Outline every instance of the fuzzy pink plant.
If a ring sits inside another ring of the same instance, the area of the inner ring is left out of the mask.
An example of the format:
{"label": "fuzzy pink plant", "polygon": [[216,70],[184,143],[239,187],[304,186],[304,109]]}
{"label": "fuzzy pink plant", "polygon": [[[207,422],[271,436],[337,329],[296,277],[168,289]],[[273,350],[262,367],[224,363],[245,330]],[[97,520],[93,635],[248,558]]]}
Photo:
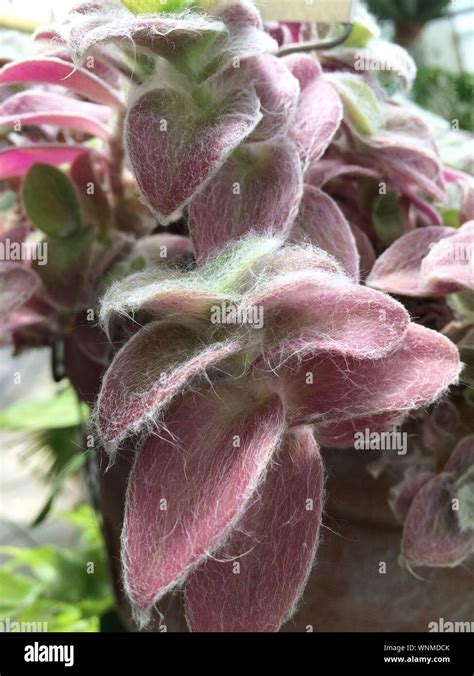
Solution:
{"label": "fuzzy pink plant", "polygon": [[[356,284],[333,259],[319,249],[297,246],[280,248],[278,240],[246,239],[190,273],[137,274],[113,286],[102,300],[102,320],[109,323],[115,314],[151,313],[153,320],[135,333],[116,356],[105,376],[98,402],[98,430],[113,456],[118,443],[133,433],[141,440],[129,482],[122,543],[122,556],[126,588],[137,618],[145,622],[154,604],[173,586],[185,580],[188,625],[196,631],[274,631],[290,616],[302,592],[316,553],[323,502],[323,473],[317,441],[340,446],[349,443],[359,428],[383,429],[401,419],[412,409],[434,401],[460,375],[457,349],[439,334],[411,323],[403,306],[385,295]],[[262,308],[265,318],[260,330],[245,324],[213,325],[209,314],[220,304],[234,304],[236,316],[246,316],[250,308]]]}
{"label": "fuzzy pink plant", "polygon": [[[416,110],[391,98],[373,72],[358,70],[356,56],[362,46],[367,57],[383,59],[400,89],[407,92],[417,71],[411,57],[398,47],[374,38],[319,54],[279,55],[278,45],[298,41],[310,28],[304,25],[264,26],[254,5],[243,0],[218,2],[211,12],[135,14],[117,0],[80,3],[61,26],[39,30],[36,37],[45,50],[35,58],[9,63],[0,71],[0,127],[8,130],[0,154],[0,179],[7,180],[21,198],[0,227],[0,241],[16,239],[33,248],[40,229],[53,255],[44,269],[25,261],[0,264],[1,323],[5,339],[17,348],[64,342],[66,372],[81,397],[93,404],[95,430],[112,466],[124,449],[134,449],[123,519],[121,564],[125,590],[138,625],[148,625],[155,605],[170,590],[184,585],[188,626],[195,631],[276,631],[295,611],[316,557],[325,498],[322,450],[351,447],[358,431],[382,432],[397,424],[420,424],[423,449],[431,453],[437,411],[454,409],[461,420],[453,438],[463,438],[451,457],[422,470],[413,463],[392,494],[392,507],[404,525],[401,560],[408,565],[453,566],[472,553],[472,438],[467,433],[464,397],[474,363],[473,322],[467,294],[473,290],[473,178],[444,166],[430,129]],[[30,187],[68,195],[65,214],[43,216]],[[439,403],[431,415],[424,410],[445,395],[452,385],[456,404]],[[459,520],[449,505],[453,497],[461,504]],[[448,209],[457,227],[443,225]],[[84,318],[91,309],[103,327]],[[460,380],[462,366],[456,342],[468,367]]]}

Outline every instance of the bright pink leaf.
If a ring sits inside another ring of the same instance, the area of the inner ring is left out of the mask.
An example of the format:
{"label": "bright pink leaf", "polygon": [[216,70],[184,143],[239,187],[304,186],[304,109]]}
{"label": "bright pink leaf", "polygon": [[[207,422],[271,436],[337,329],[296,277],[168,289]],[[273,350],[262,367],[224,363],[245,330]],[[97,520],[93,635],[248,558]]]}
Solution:
{"label": "bright pink leaf", "polygon": [[95,102],[114,107],[122,107],[123,103],[117,92],[106,83],[87,70],[76,67],[70,63],[56,58],[44,57],[40,57],[32,59],[10,63],[4,66],[0,72],[0,85],[5,84],[32,83],[58,85],[75,92]]}
{"label": "bright pink leaf", "polygon": [[104,123],[110,116],[110,109],[106,106],[80,101],[76,99],[48,92],[30,90],[16,94],[2,102],[0,106],[0,126],[11,127],[18,125],[54,125],[62,128],[79,130],[95,136],[108,138],[111,132]]}
{"label": "bright pink leaf", "polygon": [[57,166],[74,161],[79,156],[86,152],[96,152],[91,149],[78,145],[56,144],[39,144],[28,146],[10,147],[0,151],[0,179],[25,176],[33,165],[37,163],[44,163]]}

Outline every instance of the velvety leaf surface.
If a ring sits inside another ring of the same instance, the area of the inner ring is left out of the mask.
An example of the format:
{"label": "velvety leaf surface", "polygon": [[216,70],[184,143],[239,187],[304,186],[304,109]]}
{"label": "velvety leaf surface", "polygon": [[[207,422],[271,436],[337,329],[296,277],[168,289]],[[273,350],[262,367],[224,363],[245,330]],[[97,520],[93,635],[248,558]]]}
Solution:
{"label": "velvety leaf surface", "polygon": [[265,632],[278,630],[282,623],[291,616],[302,593],[315,556],[322,513],[323,493],[323,470],[321,458],[310,428],[296,428],[289,433],[251,504],[225,544],[213,557],[199,566],[186,582],[187,616],[191,631],[256,631]]}
{"label": "velvety leaf surface", "polygon": [[207,89],[205,96],[200,89],[195,100],[185,94],[169,89],[153,90],[139,97],[129,109],[125,124],[125,139],[130,161],[142,194],[161,222],[165,224],[172,220],[174,213],[183,208],[220,167],[230,154],[255,127],[261,118],[258,98],[251,87],[246,90],[229,91],[218,94]]}
{"label": "velvety leaf surface", "polygon": [[273,142],[258,144],[244,144],[234,153],[210,182],[192,201],[189,216],[189,226],[194,246],[198,257],[203,258],[224,247],[228,242],[251,232],[267,236],[285,236],[297,214],[302,192],[302,169],[295,147],[291,142],[282,139]]}
{"label": "velvety leaf surface", "polygon": [[191,394],[180,400],[167,412],[159,433],[152,434],[139,452],[130,478],[123,536],[123,559],[127,593],[139,612],[146,613],[163,594],[206,556],[218,547],[240,516],[258,485],[282,435],[284,418],[281,403],[276,396],[247,412],[241,407],[231,404],[210,390],[203,396]]}

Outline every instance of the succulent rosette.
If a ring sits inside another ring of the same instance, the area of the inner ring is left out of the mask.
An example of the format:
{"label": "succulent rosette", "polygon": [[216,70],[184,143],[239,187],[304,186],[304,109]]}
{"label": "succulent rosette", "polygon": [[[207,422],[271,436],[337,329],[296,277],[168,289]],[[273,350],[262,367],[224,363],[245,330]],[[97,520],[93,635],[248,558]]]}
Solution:
{"label": "succulent rosette", "polygon": [[[409,454],[407,471],[393,490],[390,503],[404,525],[400,560],[409,565],[454,566],[472,554],[472,422],[470,416],[473,355],[473,180],[463,167],[448,166],[422,113],[405,99],[417,71],[405,50],[381,40],[375,24],[364,16],[340,48],[288,55],[284,47],[316,36],[309,24],[263,25],[256,7],[244,0],[191,4],[160,12],[153,0],[79,3],[62,24],[36,32],[39,56],[7,63],[0,72],[1,178],[14,194],[14,203],[0,225],[0,242],[22,242],[31,252],[46,242],[50,261],[5,261],[0,264],[1,322],[5,341],[17,348],[64,343],[66,372],[80,396],[92,404],[96,438],[113,463],[124,448],[134,454],[123,516],[121,564],[125,592],[139,626],[148,625],[155,605],[172,589],[184,588],[189,628],[199,631],[275,631],[295,612],[315,560],[323,515],[326,485],[321,450],[352,447],[358,431],[383,432],[404,424],[419,434],[425,460]],[[456,420],[448,455],[442,411]]]}

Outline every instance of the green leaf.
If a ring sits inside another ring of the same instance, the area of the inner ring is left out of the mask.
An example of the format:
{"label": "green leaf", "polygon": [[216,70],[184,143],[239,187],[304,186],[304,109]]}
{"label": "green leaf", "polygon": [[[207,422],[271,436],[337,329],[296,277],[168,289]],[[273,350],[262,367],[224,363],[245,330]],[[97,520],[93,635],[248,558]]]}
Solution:
{"label": "green leaf", "polygon": [[174,12],[182,11],[191,5],[196,3],[191,0],[122,0],[123,4],[130,10],[136,14],[145,13]]}
{"label": "green leaf", "polygon": [[460,215],[460,210],[453,208],[449,208],[451,209],[446,209],[441,211],[441,215],[443,222],[443,224],[449,227],[458,228],[461,226]]}
{"label": "green leaf", "polygon": [[12,208],[16,203],[16,195],[14,191],[6,190],[0,194],[0,212],[5,212]]}
{"label": "green leaf", "polygon": [[474,293],[471,291],[467,291],[465,292],[461,292],[449,295],[447,299],[450,307],[457,312],[471,319],[474,318]]}
{"label": "green leaf", "polygon": [[36,580],[14,572],[6,570],[0,570],[0,610],[6,608],[15,607],[19,608],[33,602],[42,591],[42,585]]}
{"label": "green leaf", "polygon": [[64,173],[58,169],[49,165],[39,163],[32,166],[25,178],[22,191],[22,197],[27,214],[33,224],[46,234],[54,238],[62,238],[67,237],[81,229],[81,215],[80,204],[74,188],[72,184]]}
{"label": "green leaf", "polygon": [[364,7],[360,6],[358,10],[352,25],[352,29],[350,34],[343,44],[344,47],[348,47],[361,48],[366,46],[370,40],[380,37],[380,29],[372,16],[366,11]]}
{"label": "green leaf", "polygon": [[341,97],[344,107],[344,111],[350,122],[357,131],[364,135],[373,135],[383,125],[383,114],[375,94],[371,88],[360,78],[354,75],[347,73],[333,73],[326,76],[336,88]]}
{"label": "green leaf", "polygon": [[33,268],[40,277],[48,292],[50,299],[55,303],[71,310],[85,302],[86,284],[95,236],[94,230],[88,228],[84,228],[75,232],[68,237],[63,239],[52,237],[46,238],[47,256],[47,265],[40,265],[38,261],[33,261]]}
{"label": "green leaf", "polygon": [[394,191],[390,191],[384,195],[378,195],[374,202],[372,214],[373,222],[375,231],[382,241],[388,244],[393,242],[402,234],[405,221],[404,214],[400,204],[400,196]]}
{"label": "green leaf", "polygon": [[[84,466],[86,458],[85,454],[77,452],[77,449],[73,449],[73,454],[53,479],[53,488],[48,498],[31,524],[31,527],[37,526],[47,517],[63,487],[63,484],[67,477],[77,473]],[[69,427],[65,429],[69,431]]]}
{"label": "green leaf", "polygon": [[32,548],[0,547],[0,555],[9,557],[7,561],[0,565],[0,620],[6,618],[19,622],[47,622],[47,631],[59,631],[96,632],[100,630],[100,616],[113,608],[114,603],[109,580],[104,546],[96,516],[90,506],[84,505],[63,516],[81,529],[81,545],[75,548],[60,548],[50,545],[40,546]]}
{"label": "green leaf", "polygon": [[0,412],[0,428],[8,430],[35,430],[56,429],[80,425],[88,414],[88,408],[84,403],[79,403],[73,389],[69,387],[47,398],[24,400],[14,404]]}
{"label": "green leaf", "polygon": [[227,248],[208,264],[199,270],[198,274],[202,279],[215,284],[214,288],[221,293],[231,293],[239,289],[241,283],[245,283],[246,278],[252,275],[252,269],[259,260],[264,259],[275,251],[278,246],[278,241],[271,238],[260,237],[246,239]]}

